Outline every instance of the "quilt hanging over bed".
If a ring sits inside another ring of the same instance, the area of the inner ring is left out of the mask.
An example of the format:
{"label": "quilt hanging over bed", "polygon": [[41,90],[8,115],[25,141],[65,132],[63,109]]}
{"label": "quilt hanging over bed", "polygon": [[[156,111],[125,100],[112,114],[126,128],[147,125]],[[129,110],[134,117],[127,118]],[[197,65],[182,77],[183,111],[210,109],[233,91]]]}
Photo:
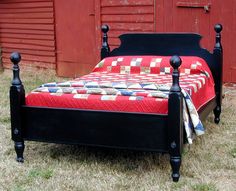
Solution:
{"label": "quilt hanging over bed", "polygon": [[[119,112],[136,112],[156,114],[168,114],[168,98],[169,90],[172,84],[172,68],[169,63],[170,56],[120,56],[118,57],[109,57],[102,60],[94,69],[92,73],[66,82],[55,82],[44,84],[27,95],[26,100],[26,104],[30,106],[52,107],[63,108],[72,108],[92,110],[105,110]],[[215,97],[213,77],[207,65],[204,60],[198,57],[193,57],[181,56],[182,64],[180,67],[180,84],[185,101],[184,104],[184,121],[189,143],[192,143],[192,128],[189,124],[193,124],[196,134],[199,135],[204,132],[202,125],[198,118],[197,111],[205,104]]]}

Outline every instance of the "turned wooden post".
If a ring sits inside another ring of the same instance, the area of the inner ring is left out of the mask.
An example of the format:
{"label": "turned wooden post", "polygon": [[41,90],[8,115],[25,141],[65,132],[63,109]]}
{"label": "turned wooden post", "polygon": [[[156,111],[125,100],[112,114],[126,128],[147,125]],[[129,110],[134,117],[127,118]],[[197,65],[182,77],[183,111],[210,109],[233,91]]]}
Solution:
{"label": "turned wooden post", "polygon": [[103,34],[102,42],[101,55],[101,60],[108,56],[109,56],[110,50],[110,48],[108,42],[108,37],[107,33],[109,30],[109,26],[107,25],[102,25],[101,29]]}
{"label": "turned wooden post", "polygon": [[218,124],[220,120],[221,109],[222,99],[222,84],[223,66],[223,51],[221,43],[221,32],[223,28],[221,24],[216,24],[215,27],[216,37],[215,44],[213,52],[215,59],[215,63],[217,66],[217,70],[215,75],[214,73],[215,84],[215,88],[217,105],[215,109],[214,110],[215,119],[214,120],[216,124]]}
{"label": "turned wooden post", "polygon": [[25,144],[24,146],[24,141],[22,135],[22,131],[21,110],[21,106],[25,104],[25,92],[24,88],[20,79],[19,71],[20,71],[18,63],[19,63],[21,59],[21,55],[19,53],[15,52],[11,54],[10,60],[12,61],[13,65],[13,78],[10,89],[10,102],[11,120],[11,124],[12,140],[14,141],[15,145],[15,149],[17,156],[16,160],[19,162],[23,162],[24,160],[23,155]]}
{"label": "turned wooden post", "polygon": [[183,98],[179,84],[179,71],[178,69],[182,62],[180,58],[180,57],[175,55],[170,59],[170,63],[174,70],[173,71],[172,76],[173,82],[170,91],[168,101],[168,143],[170,158],[170,162],[172,169],[172,177],[173,181],[177,182],[179,179],[180,175],[179,171],[181,164],[181,156],[183,144]]}

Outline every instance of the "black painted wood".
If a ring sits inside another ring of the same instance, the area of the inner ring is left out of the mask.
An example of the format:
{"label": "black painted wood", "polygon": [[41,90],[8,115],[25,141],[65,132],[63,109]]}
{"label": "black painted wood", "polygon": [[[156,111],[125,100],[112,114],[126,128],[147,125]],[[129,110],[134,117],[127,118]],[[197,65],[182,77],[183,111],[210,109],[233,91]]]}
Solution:
{"label": "black painted wood", "polygon": [[173,68],[174,69],[172,74],[173,82],[170,90],[168,102],[168,145],[170,157],[170,162],[172,169],[172,177],[173,181],[177,182],[179,179],[180,175],[179,171],[181,163],[181,156],[183,145],[184,138],[183,137],[183,98],[179,84],[179,72],[178,68],[179,68],[182,62],[181,58],[178,56],[173,56],[170,61],[170,63]]}
{"label": "black painted wood", "polygon": [[22,116],[21,118],[22,110],[22,105],[25,105],[25,92],[24,87],[20,79],[19,71],[20,71],[18,63],[19,63],[21,59],[21,55],[19,53],[15,52],[13,53],[12,53],[10,58],[13,64],[13,77],[12,84],[10,88],[10,101],[11,121],[11,129],[12,139],[15,143],[15,149],[17,156],[16,160],[19,162],[23,162],[24,160],[23,156],[24,148],[24,141],[22,135],[22,128],[23,130],[22,123]]}
{"label": "black painted wood", "polygon": [[99,111],[87,111],[75,109],[43,108],[30,107],[24,106],[23,109],[23,124],[24,128],[23,135],[24,139],[71,144],[90,145],[94,145],[107,147],[143,150],[167,152],[167,115],[157,115],[134,113],[109,112]]}
{"label": "black painted wood", "polygon": [[218,66],[216,72],[215,70],[213,74],[215,79],[215,88],[217,105],[215,109],[214,110],[215,119],[214,120],[217,125],[220,121],[221,108],[222,100],[222,86],[223,60],[223,50],[221,42],[221,32],[223,28],[221,24],[216,24],[215,27],[216,36],[215,45],[213,52],[215,60],[216,65]]}
{"label": "black painted wood", "polygon": [[165,56],[176,55],[196,55],[201,54],[202,57],[204,53],[208,54],[209,53],[206,49],[202,49],[199,44],[202,37],[198,34],[188,33],[130,33],[126,34],[123,34],[119,37],[121,41],[120,47],[117,48],[111,51],[110,56],[123,55],[161,55]]}
{"label": "black painted wood", "polygon": [[110,48],[108,42],[108,36],[107,34],[109,30],[109,26],[107,25],[102,25],[101,29],[103,34],[102,42],[101,55],[101,60],[106,57],[108,57],[110,52]]}
{"label": "black painted wood", "polygon": [[213,99],[209,102],[204,105],[198,110],[199,116],[201,121],[205,120],[211,112],[215,109],[217,105],[216,100],[216,98]]}

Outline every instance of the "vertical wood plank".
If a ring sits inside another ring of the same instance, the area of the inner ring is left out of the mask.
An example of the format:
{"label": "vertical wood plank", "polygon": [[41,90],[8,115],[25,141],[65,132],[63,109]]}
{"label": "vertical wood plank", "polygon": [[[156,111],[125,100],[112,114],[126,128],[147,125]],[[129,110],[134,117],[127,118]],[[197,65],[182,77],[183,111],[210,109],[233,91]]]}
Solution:
{"label": "vertical wood plank", "polygon": [[101,44],[102,43],[101,40],[101,24],[102,26],[101,21],[101,0],[95,0],[95,32],[96,38],[95,36],[96,40],[96,62],[98,62],[100,58],[100,54]]}
{"label": "vertical wood plank", "polygon": [[164,0],[155,0],[155,31],[160,32],[164,32]]}
{"label": "vertical wood plank", "polygon": [[164,1],[164,19],[163,17],[164,21],[164,28],[165,32],[173,32],[173,16],[174,18],[173,11],[173,0],[167,0],[169,1]]}
{"label": "vertical wood plank", "polygon": [[70,0],[69,2],[65,0],[61,0],[59,1],[55,1],[55,15],[56,19],[57,51],[57,74],[61,76],[74,77],[80,76],[89,73],[96,64],[97,47],[96,46],[96,36],[95,11],[95,0],[88,1],[80,0]]}
{"label": "vertical wood plank", "polygon": [[[233,18],[234,15],[236,10],[235,5],[235,1],[233,0],[228,0],[227,3],[222,2],[224,1],[218,0],[213,0],[212,3],[211,15],[210,24],[212,26],[217,23],[221,23],[223,26],[222,36],[223,52],[224,61],[223,62],[223,81],[226,82],[236,82],[236,79],[232,79],[234,78],[232,77],[236,75],[236,73],[233,72],[232,67],[232,66],[236,65],[236,56],[235,52],[233,48],[236,42],[235,35],[236,35],[235,26],[235,22]],[[214,30],[211,30],[210,37],[214,34]]]}

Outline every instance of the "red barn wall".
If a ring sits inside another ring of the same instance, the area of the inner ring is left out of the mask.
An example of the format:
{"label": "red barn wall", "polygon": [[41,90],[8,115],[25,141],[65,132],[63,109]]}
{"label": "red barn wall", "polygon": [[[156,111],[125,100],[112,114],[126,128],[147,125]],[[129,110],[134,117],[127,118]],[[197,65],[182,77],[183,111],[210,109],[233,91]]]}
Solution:
{"label": "red barn wall", "polygon": [[120,44],[119,38],[117,38],[120,34],[124,33],[133,32],[141,32],[139,31],[147,32],[151,32],[155,30],[155,15],[154,8],[155,4],[153,0],[131,0],[127,1],[107,0],[100,0],[100,13],[101,23],[105,23],[109,25],[110,29],[109,34],[109,43],[112,49]]}
{"label": "red barn wall", "polygon": [[[224,55],[223,78],[225,82],[236,82],[236,55],[233,46],[236,42],[236,0],[230,0],[225,1],[219,0],[145,0],[97,0],[100,5],[100,16],[101,24],[106,23],[111,27],[109,34],[111,47],[117,46],[119,44],[118,35],[124,32],[195,32],[201,34],[203,37],[201,45],[211,51],[213,50],[215,39],[214,25],[217,23],[221,23],[223,25],[222,40],[224,51]],[[208,7],[208,11],[204,10]]]}
{"label": "red barn wall", "polygon": [[150,32],[155,30],[154,4],[154,0],[130,0],[126,1],[110,0],[92,0],[88,1],[80,0],[70,0],[70,4],[65,0],[55,0],[56,34],[57,39],[56,43],[57,51],[57,74],[63,76],[77,76],[85,74],[91,71],[99,60],[101,41],[101,35],[100,28],[102,23],[106,23],[110,26],[109,37],[109,43],[112,49],[120,44],[119,39],[116,37],[125,32],[136,32],[141,31]]}
{"label": "red barn wall", "polygon": [[[226,1],[218,0],[157,0],[156,13],[156,31],[161,32],[195,32],[201,34],[203,37],[201,45],[211,51],[213,50],[215,39],[215,32],[213,28],[216,23],[221,23],[223,26],[222,37],[222,41],[224,52],[223,78],[225,82],[236,82],[236,56],[234,46],[236,43],[236,0],[228,0]],[[204,6],[208,6],[210,11],[206,12],[204,9]]]}
{"label": "red barn wall", "polygon": [[86,74],[91,71],[96,63],[98,57],[97,54],[99,51],[99,46],[96,45],[95,24],[95,18],[94,9],[95,5],[93,0],[68,0],[70,1],[62,0],[55,0],[55,23],[56,33],[57,41],[56,39],[57,55],[57,74],[63,76],[68,76],[75,77],[81,75]]}
{"label": "red barn wall", "polygon": [[55,49],[55,41],[54,18],[54,7],[53,0],[0,0],[0,44],[2,52],[2,63],[5,68],[11,67],[9,60],[9,56],[12,51],[18,51],[22,53],[22,65],[30,65],[36,67],[50,68],[54,69],[56,68]]}
{"label": "red barn wall", "polygon": [[[117,37],[124,32],[196,32],[204,36],[201,45],[211,51],[214,46],[215,35],[213,27],[216,23],[222,23],[224,28],[222,35],[222,41],[224,49],[224,82],[236,82],[236,55],[234,52],[234,44],[236,44],[236,4],[236,0],[229,0],[225,1],[219,0],[117,0],[43,0],[0,0],[0,41],[3,53],[2,61],[5,67],[9,67],[9,63],[8,59],[10,51],[17,50],[22,52],[23,60],[23,64],[56,69],[58,74],[62,76],[77,76],[87,73],[92,70],[99,58],[99,52],[101,41],[100,25],[107,23],[110,27],[109,36],[109,42],[112,48],[118,46],[120,42]],[[204,6],[208,6],[209,11],[204,11]]]}

